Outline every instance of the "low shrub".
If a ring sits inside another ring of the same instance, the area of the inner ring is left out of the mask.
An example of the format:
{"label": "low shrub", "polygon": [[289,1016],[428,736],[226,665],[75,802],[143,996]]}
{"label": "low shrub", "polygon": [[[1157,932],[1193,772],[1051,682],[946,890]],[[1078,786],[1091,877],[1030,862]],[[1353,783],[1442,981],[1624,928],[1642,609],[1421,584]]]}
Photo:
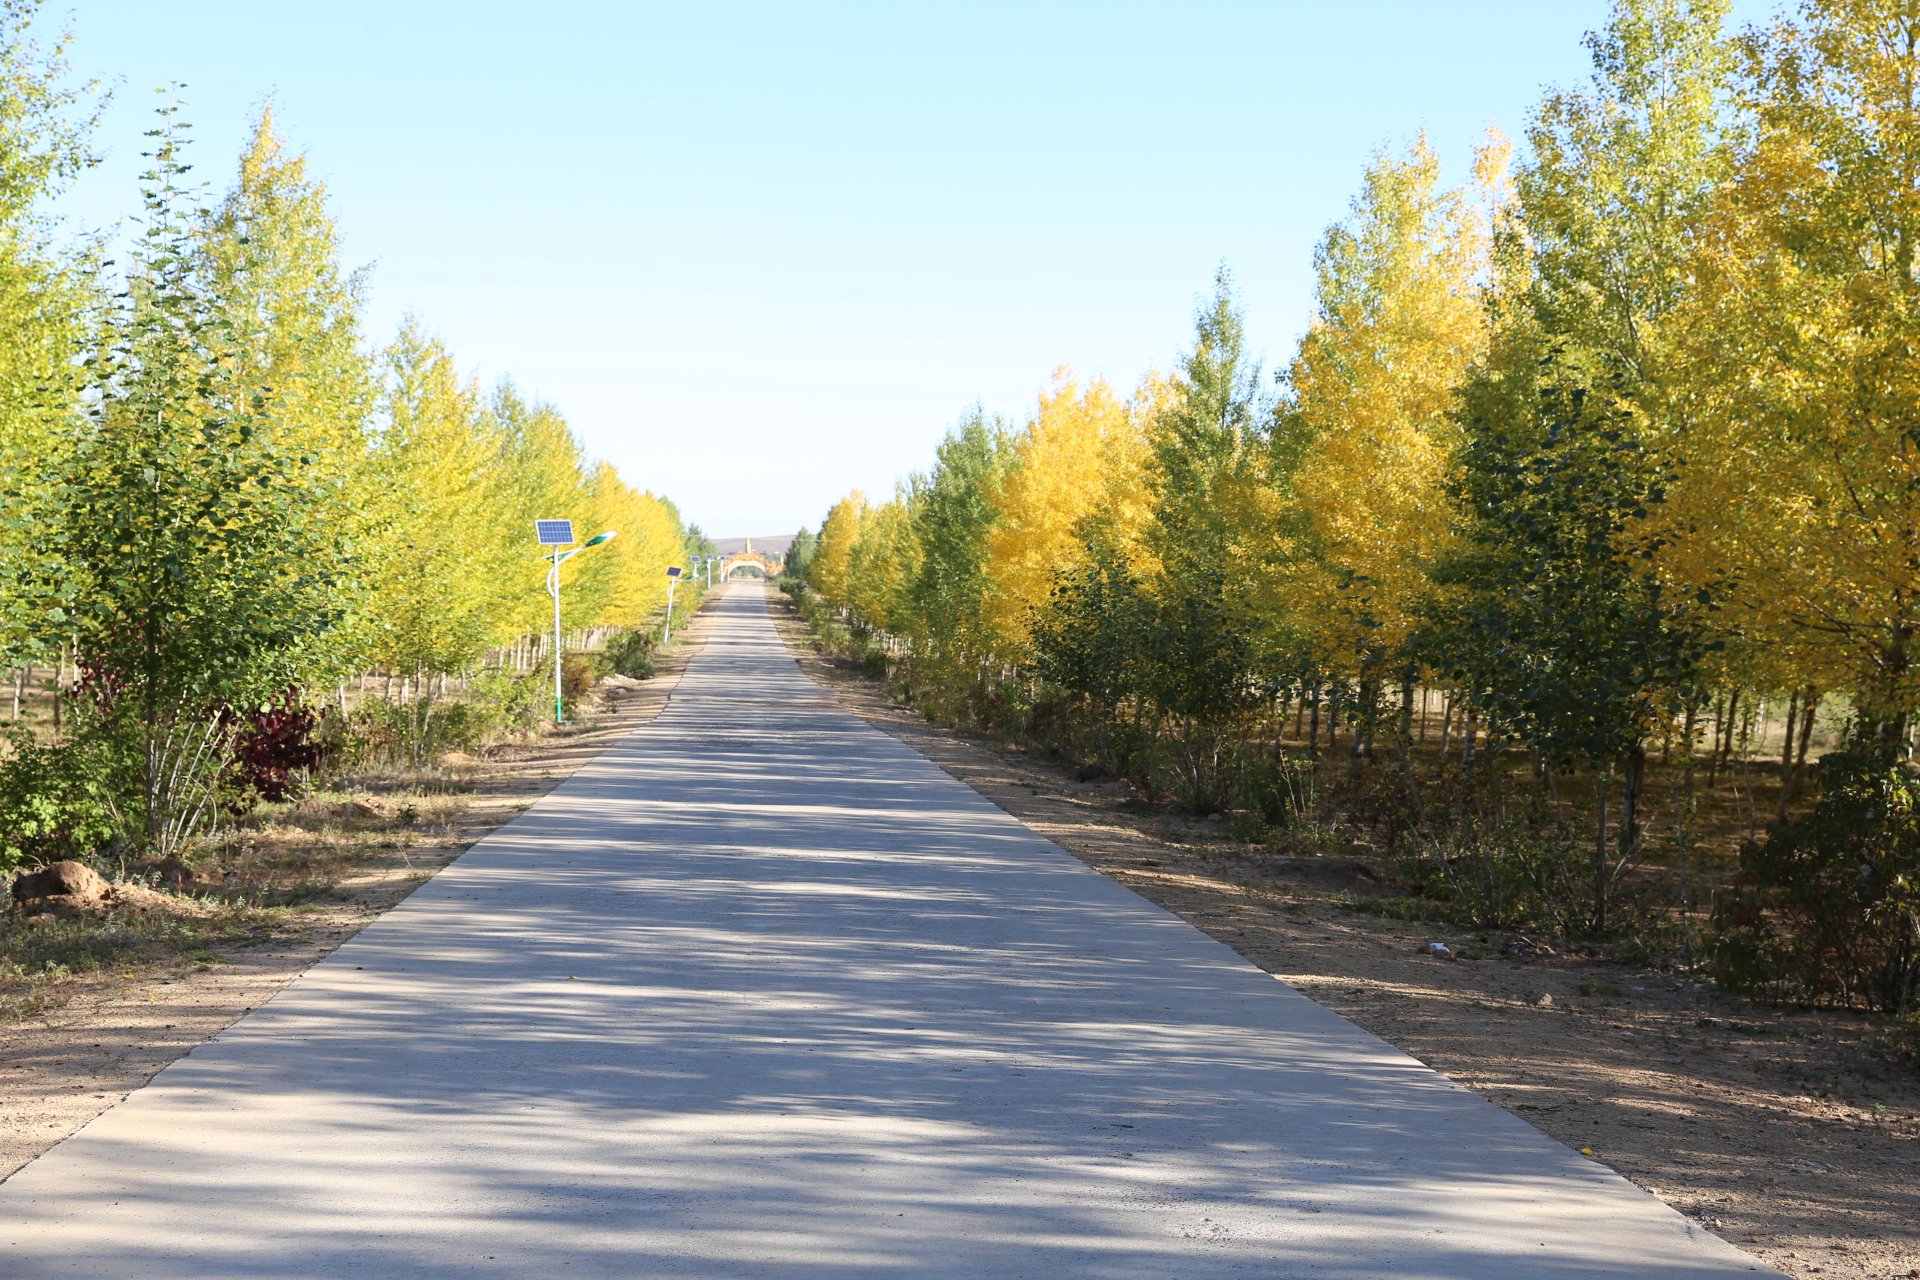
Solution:
{"label": "low shrub", "polygon": [[1294,858],[1328,858],[1351,852],[1354,844],[1331,822],[1309,817],[1268,828],[1266,842],[1274,854]]}
{"label": "low shrub", "polygon": [[1589,933],[1600,918],[1626,923],[1621,881],[1608,881],[1606,912],[1596,903],[1591,850],[1568,828],[1517,817],[1489,823],[1463,823],[1451,829],[1416,833],[1407,840],[1395,865],[1396,875],[1443,910],[1446,917],[1479,928],[1541,926],[1561,935]]}
{"label": "low shrub", "polygon": [[1164,733],[1156,742],[1150,765],[1155,785],[1171,796],[1176,807],[1189,814],[1210,815],[1226,809],[1236,799],[1236,743],[1217,724],[1197,723]]}
{"label": "low shrub", "polygon": [[1255,810],[1235,810],[1227,815],[1225,829],[1230,836],[1245,843],[1260,844],[1267,842],[1271,830],[1270,825],[1261,813]]}
{"label": "low shrub", "polygon": [[245,813],[259,801],[286,802],[323,762],[327,745],[321,733],[321,716],[298,691],[289,691],[278,698],[253,710],[231,712],[229,758],[222,780],[230,812]]}
{"label": "low shrub", "polygon": [[1314,767],[1310,761],[1296,757],[1276,756],[1262,752],[1243,756],[1239,763],[1238,795],[1241,802],[1272,827],[1312,826],[1320,818],[1320,804]]}
{"label": "low shrub", "polygon": [[1878,1057],[1920,1068],[1920,1011],[1914,1011],[1892,1019],[1868,1040],[1865,1047],[1868,1052]]}
{"label": "low shrub", "polygon": [[0,765],[0,873],[67,859],[86,859],[113,839],[117,833],[110,745],[89,735],[53,745],[40,745],[27,730],[9,734],[10,754]]}
{"label": "low shrub", "polygon": [[[595,655],[571,652],[562,655],[561,672],[561,696],[563,713],[570,718],[577,706],[592,691],[601,674],[596,668]],[[546,680],[551,682],[552,674],[550,666],[546,672]]]}
{"label": "low shrub", "polygon": [[543,669],[527,674],[498,670],[484,672],[472,681],[468,697],[478,727],[488,737],[529,732],[552,713],[551,675]]}
{"label": "low shrub", "polygon": [[471,751],[495,732],[500,720],[498,707],[476,700],[441,701],[425,698],[406,702],[371,700],[359,704],[347,719],[327,762],[337,770],[351,772],[379,765],[421,765],[453,750]]}
{"label": "low shrub", "polygon": [[604,652],[604,659],[610,673],[634,679],[650,679],[658,673],[655,636],[649,631],[631,629],[621,633],[609,641]]}
{"label": "low shrub", "polygon": [[1920,1008],[1920,779],[1882,749],[1860,748],[1825,756],[1819,766],[1820,795],[1811,812],[1774,830],[1764,841],[1747,843],[1740,855],[1740,886],[1716,902],[1708,951],[1716,978],[1723,987],[1773,1000],[1868,1008],[1903,1016]]}
{"label": "low shrub", "polygon": [[[472,678],[465,698],[424,697],[409,701],[365,700],[341,724],[331,716],[314,731],[327,755],[327,765],[336,772],[353,772],[374,766],[427,765],[450,751],[473,752],[489,741],[529,734],[553,721],[554,682],[550,663],[527,673],[487,670]],[[616,661],[599,653],[567,653],[562,660],[561,703],[570,717]],[[626,658],[645,649],[625,650]]]}

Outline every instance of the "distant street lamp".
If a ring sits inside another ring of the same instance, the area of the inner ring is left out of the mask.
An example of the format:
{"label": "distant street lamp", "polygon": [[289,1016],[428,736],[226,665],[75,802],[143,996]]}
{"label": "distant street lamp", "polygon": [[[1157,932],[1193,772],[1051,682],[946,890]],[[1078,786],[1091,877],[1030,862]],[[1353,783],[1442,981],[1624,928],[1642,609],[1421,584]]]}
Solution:
{"label": "distant street lamp", "polygon": [[561,548],[574,544],[572,520],[535,520],[538,545],[552,548],[547,587],[554,602],[554,644],[553,649],[555,716],[555,725],[564,724],[562,673],[563,642],[559,569],[564,562],[585,549],[605,543],[616,536],[616,531],[606,531],[562,554]]}
{"label": "distant street lamp", "polygon": [[667,567],[666,572],[669,584],[669,592],[663,638],[663,647],[670,644],[671,638],[671,626],[674,591],[676,585],[683,572],[682,568],[677,566]]}

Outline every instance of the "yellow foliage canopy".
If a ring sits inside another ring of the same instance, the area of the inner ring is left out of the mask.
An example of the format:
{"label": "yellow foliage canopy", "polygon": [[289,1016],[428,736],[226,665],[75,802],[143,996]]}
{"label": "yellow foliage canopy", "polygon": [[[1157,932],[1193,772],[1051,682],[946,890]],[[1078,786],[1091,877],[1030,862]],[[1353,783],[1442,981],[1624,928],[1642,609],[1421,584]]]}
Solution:
{"label": "yellow foliage canopy", "polygon": [[886,632],[901,632],[911,627],[909,611],[904,608],[904,596],[920,565],[905,494],[897,494],[895,499],[863,513],[855,543],[848,557],[846,603],[860,616]]}
{"label": "yellow foliage canopy", "polygon": [[847,605],[852,555],[868,505],[864,494],[856,489],[833,506],[822,526],[810,577],[814,585],[832,602]]}
{"label": "yellow foliage canopy", "polygon": [[580,614],[594,626],[633,627],[641,624],[667,601],[667,567],[680,563],[683,550],[679,522],[667,505],[650,492],[636,491],[623,482],[611,463],[599,462],[592,473],[591,530],[575,531],[586,537],[603,530],[617,530],[617,539],[576,558],[591,611]]}
{"label": "yellow foliage canopy", "polygon": [[399,671],[457,671],[493,639],[507,588],[526,557],[507,553],[500,528],[489,516],[497,493],[498,443],[483,425],[477,388],[461,382],[450,355],[438,340],[426,337],[410,319],[387,352],[389,383],[384,409],[385,425],[369,468],[368,499],[375,536],[370,540],[362,652],[375,663]]}
{"label": "yellow foliage canopy", "polygon": [[1041,395],[1037,415],[1014,442],[1016,465],[991,497],[997,518],[987,538],[986,573],[997,590],[984,602],[983,615],[995,646],[1012,655],[1025,652],[1032,613],[1046,603],[1057,574],[1076,563],[1084,553],[1086,517],[1106,505],[1123,523],[1136,531],[1147,515],[1141,479],[1147,448],[1139,414],[1120,401],[1102,379],[1081,388],[1065,367],[1056,372],[1052,390]]}
{"label": "yellow foliage canopy", "polygon": [[[1332,228],[1318,253],[1318,314],[1291,369],[1295,405],[1310,442],[1295,483],[1319,559],[1299,584],[1305,621],[1332,655],[1353,654],[1399,644],[1413,628],[1451,521],[1444,483],[1455,440],[1450,415],[1464,371],[1486,351],[1487,328],[1478,285],[1488,261],[1488,229],[1464,191],[1440,188],[1438,159],[1422,137],[1401,156],[1379,153],[1368,169],[1351,224]],[[1482,154],[1480,174],[1485,186],[1501,182],[1508,146],[1496,136]]]}
{"label": "yellow foliage canopy", "polygon": [[1687,466],[1672,499],[1678,525],[1692,531],[1684,561],[1696,581],[1732,579],[1747,624],[1765,638],[1818,652],[1815,669],[1853,689],[1875,715],[1911,705],[1918,691],[1913,650],[1920,627],[1920,444],[1913,407],[1920,402],[1920,289],[1915,280],[1914,248],[1920,236],[1920,103],[1911,51],[1920,40],[1920,10],[1891,0],[1813,0],[1804,7],[1805,26],[1783,22],[1751,39],[1761,130],[1701,231],[1693,292],[1668,329],[1675,374],[1666,388]]}

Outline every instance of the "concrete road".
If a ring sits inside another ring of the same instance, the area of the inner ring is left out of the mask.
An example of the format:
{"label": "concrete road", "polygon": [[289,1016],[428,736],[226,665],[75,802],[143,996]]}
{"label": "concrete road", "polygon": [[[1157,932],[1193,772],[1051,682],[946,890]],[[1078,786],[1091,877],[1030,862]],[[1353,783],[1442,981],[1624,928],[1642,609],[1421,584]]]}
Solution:
{"label": "concrete road", "polygon": [[666,712],[449,867],[270,1002],[0,1186],[0,1275],[28,1280],[259,1277],[871,1277],[1200,1280],[1216,1277],[1421,1278],[1730,1277],[1772,1272],[1619,1178],[1305,998],[1035,835],[912,751],[838,709],[786,656],[754,587],[735,587]]}

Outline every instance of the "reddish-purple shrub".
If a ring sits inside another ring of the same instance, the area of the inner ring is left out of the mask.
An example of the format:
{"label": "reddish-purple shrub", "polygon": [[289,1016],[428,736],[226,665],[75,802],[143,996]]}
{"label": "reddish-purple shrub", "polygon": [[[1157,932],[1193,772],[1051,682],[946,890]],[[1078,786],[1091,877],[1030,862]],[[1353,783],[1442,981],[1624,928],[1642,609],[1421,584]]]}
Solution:
{"label": "reddish-purple shrub", "polygon": [[289,690],[262,708],[244,712],[230,711],[227,716],[232,737],[232,753],[225,780],[238,799],[251,795],[274,803],[288,799],[297,775],[319,767],[326,748],[315,738],[321,718],[296,690]]}

